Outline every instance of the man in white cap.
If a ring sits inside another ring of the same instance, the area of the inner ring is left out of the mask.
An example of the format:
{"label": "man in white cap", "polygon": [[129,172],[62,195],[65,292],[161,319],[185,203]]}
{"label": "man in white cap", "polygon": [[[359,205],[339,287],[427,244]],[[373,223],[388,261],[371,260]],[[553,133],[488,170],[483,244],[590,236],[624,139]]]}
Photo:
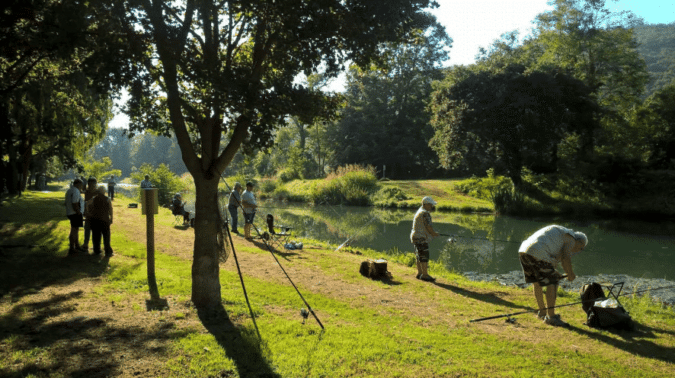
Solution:
{"label": "man in white cap", "polygon": [[[550,225],[539,230],[533,234],[522,243],[519,249],[519,258],[523,271],[526,283],[533,283],[534,295],[539,308],[538,316],[547,324],[557,326],[568,326],[555,312],[554,308],[556,301],[558,282],[564,277],[555,269],[557,264],[561,263],[564,270],[567,274],[568,281],[573,281],[576,277],[571,265],[571,257],[585,248],[589,242],[586,235],[558,225]],[[544,304],[542,287],[546,286],[546,307]]]}
{"label": "man in white cap", "polygon": [[432,221],[430,212],[434,210],[436,203],[431,197],[427,196],[422,199],[422,205],[415,214],[410,237],[415,249],[417,260],[417,265],[418,273],[416,278],[426,281],[435,281],[435,278],[428,275],[429,247],[429,241],[434,237],[441,236],[432,228]]}

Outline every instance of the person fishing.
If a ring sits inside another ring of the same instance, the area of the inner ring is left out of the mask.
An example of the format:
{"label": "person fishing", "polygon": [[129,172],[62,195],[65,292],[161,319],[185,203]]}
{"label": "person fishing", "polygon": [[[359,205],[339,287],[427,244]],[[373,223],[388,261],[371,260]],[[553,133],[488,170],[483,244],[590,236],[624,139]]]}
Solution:
{"label": "person fishing", "polygon": [[441,236],[433,229],[432,220],[430,212],[434,210],[436,203],[431,197],[427,196],[422,199],[422,205],[418,210],[414,216],[410,238],[414,246],[417,259],[417,268],[418,272],[415,278],[430,282],[436,281],[428,273],[429,249],[429,243],[432,237]]}
{"label": "person fishing", "polygon": [[246,239],[251,239],[251,229],[253,226],[253,222],[257,206],[257,205],[253,191],[253,183],[247,181],[246,185],[246,189],[241,195],[241,199],[243,210],[245,222],[244,230]]}
{"label": "person fishing", "polygon": [[[555,326],[567,326],[568,324],[561,320],[559,315],[555,314],[555,307],[558,283],[563,277],[556,269],[557,264],[561,263],[564,270],[567,274],[568,281],[573,281],[576,277],[572,268],[571,257],[584,249],[588,243],[587,235],[558,225],[550,225],[535,232],[522,243],[519,249],[519,257],[526,283],[532,283],[535,297],[539,308],[538,317],[547,324]],[[546,286],[546,307],[543,298],[543,286]]]}

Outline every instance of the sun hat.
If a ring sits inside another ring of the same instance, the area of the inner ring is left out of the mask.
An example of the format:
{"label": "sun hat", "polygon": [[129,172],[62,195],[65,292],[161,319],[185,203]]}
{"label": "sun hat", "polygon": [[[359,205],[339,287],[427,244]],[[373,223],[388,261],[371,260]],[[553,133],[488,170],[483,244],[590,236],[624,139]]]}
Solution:
{"label": "sun hat", "polygon": [[435,206],[437,203],[437,202],[433,200],[430,196],[427,196],[423,198],[422,202],[423,206],[425,204],[430,204]]}

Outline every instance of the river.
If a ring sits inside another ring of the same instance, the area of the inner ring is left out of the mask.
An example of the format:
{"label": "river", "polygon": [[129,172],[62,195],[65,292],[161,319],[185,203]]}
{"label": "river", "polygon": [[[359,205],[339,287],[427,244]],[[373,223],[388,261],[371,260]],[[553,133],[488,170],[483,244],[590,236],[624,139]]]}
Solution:
{"label": "river", "polygon": [[[673,280],[675,273],[675,222],[654,223],[628,220],[533,219],[488,215],[433,212],[433,225],[437,232],[454,235],[454,243],[447,237],[436,238],[430,244],[431,258],[441,262],[450,270],[494,274],[520,270],[517,253],[520,243],[535,231],[549,224],[557,224],[583,232],[588,236],[589,244],[585,250],[572,259],[576,275],[624,274],[639,278],[660,278]],[[276,223],[292,227],[291,232],[295,238],[309,238],[329,242],[337,247],[351,237],[349,244],[355,249],[368,248],[381,251],[385,254],[397,250],[404,252],[413,252],[409,237],[414,210],[398,210],[344,206],[314,206],[266,202],[260,207],[255,224],[265,230],[265,214],[273,214],[276,219]]]}

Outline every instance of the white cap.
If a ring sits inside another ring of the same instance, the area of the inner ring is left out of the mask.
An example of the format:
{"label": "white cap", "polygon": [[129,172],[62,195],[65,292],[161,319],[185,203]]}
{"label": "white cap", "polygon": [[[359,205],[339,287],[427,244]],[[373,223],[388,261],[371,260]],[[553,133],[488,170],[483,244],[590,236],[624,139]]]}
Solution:
{"label": "white cap", "polygon": [[425,204],[430,204],[435,206],[437,203],[437,202],[433,200],[430,196],[427,196],[423,198],[422,202],[423,206]]}

